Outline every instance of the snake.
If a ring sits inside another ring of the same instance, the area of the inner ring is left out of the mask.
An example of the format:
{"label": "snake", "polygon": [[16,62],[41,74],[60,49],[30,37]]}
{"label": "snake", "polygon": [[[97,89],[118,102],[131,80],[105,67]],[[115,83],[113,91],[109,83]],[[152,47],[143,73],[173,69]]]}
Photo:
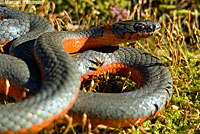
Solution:
{"label": "snake", "polygon": [[[128,20],[96,26],[85,30],[67,31],[56,31],[48,20],[40,16],[13,8],[5,5],[0,5],[0,45],[3,46],[10,44],[8,52],[0,54],[0,72],[1,92],[5,94],[6,80],[10,83],[8,95],[12,96],[20,100],[13,104],[0,104],[0,133],[36,133],[43,128],[47,126],[53,121],[67,113],[72,116],[74,120],[80,124],[82,123],[82,117],[85,112],[92,126],[96,126],[100,124],[104,124],[111,127],[128,127],[135,124],[140,123],[152,117],[157,115],[165,109],[167,102],[171,99],[173,90],[173,84],[171,74],[168,68],[156,57],[144,51],[131,47],[116,45],[117,44],[139,40],[152,36],[156,31],[160,30],[161,26],[158,22],[150,20]],[[103,75],[105,71],[111,74],[116,74],[125,77],[130,74],[130,79],[136,82],[139,88],[132,91],[120,93],[107,93],[79,91],[80,87],[82,81],[89,78],[94,75]],[[29,90],[35,94],[23,98],[23,90]],[[98,66],[97,57],[103,64],[95,69],[92,67]],[[70,54],[80,52],[80,54],[71,57]]]}

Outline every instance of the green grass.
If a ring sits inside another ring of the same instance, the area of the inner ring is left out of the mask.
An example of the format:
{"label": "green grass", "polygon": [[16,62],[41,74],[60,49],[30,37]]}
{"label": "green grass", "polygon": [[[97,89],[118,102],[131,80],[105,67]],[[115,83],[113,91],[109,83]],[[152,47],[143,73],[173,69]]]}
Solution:
{"label": "green grass", "polygon": [[[164,112],[158,116],[141,124],[136,125],[128,128],[122,128],[116,129],[107,127],[102,125],[95,128],[93,128],[89,125],[83,126],[78,126],[72,122],[73,119],[68,116],[65,117],[56,121],[50,126],[41,131],[40,134],[77,133],[101,133],[105,134],[110,133],[114,134],[117,133],[130,133],[134,134],[147,133],[152,133],[156,134],[163,133],[167,134],[178,133],[184,134],[189,133],[200,133],[200,101],[200,94],[199,96],[200,88],[200,45],[199,14],[200,3],[197,1],[189,2],[191,1],[156,0],[158,1],[152,0],[152,3],[140,3],[136,5],[131,5],[131,2],[127,0],[113,0],[109,1],[103,0],[98,0],[94,1],[90,0],[70,0],[63,1],[59,0],[54,3],[46,1],[43,5],[39,5],[36,7],[30,5],[19,9],[39,14],[49,19],[56,29],[61,30],[74,30],[78,28],[83,29],[88,28],[94,25],[105,24],[116,16],[108,11],[116,5],[120,6],[122,12],[126,7],[128,15],[120,19],[151,19],[159,21],[161,23],[162,27],[160,34],[151,38],[123,45],[133,46],[136,48],[141,49],[148,52],[162,60],[164,62],[171,72],[173,80],[173,84],[174,90],[172,98]],[[108,85],[112,87],[116,83]],[[125,83],[118,83],[122,86]],[[89,81],[87,85],[91,86]]]}

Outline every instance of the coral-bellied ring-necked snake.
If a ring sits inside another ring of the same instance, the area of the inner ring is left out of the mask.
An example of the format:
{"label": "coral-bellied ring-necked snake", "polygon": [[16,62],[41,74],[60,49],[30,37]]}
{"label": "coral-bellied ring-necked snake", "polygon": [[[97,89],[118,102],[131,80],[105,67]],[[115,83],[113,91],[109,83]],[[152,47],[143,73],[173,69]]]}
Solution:
{"label": "coral-bellied ring-necked snake", "polygon": [[[18,95],[24,88],[34,92],[34,95],[17,102],[14,104],[0,105],[0,133],[30,133],[41,129],[60,116],[68,112],[72,116],[74,120],[80,123],[82,115],[86,113],[92,125],[105,124],[112,127],[126,127],[136,123],[142,122],[151,117],[161,112],[165,107],[167,100],[170,100],[172,95],[172,80],[170,72],[159,59],[143,51],[131,47],[111,46],[110,45],[137,40],[151,36],[156,31],[160,29],[160,24],[156,22],[148,20],[140,20],[142,21],[131,20],[119,22],[112,24],[103,25],[85,30],[73,31],[67,31],[55,32],[54,29],[48,21],[42,17],[29,13],[20,11],[14,8],[3,5],[0,5],[0,44],[3,45],[11,40],[15,39],[9,49],[9,54],[0,54],[0,67],[1,89],[5,89],[5,79],[10,82],[9,92],[8,94],[18,99],[22,99],[22,95]],[[79,91],[81,81],[93,75],[99,75],[108,70],[110,74],[115,74],[125,76],[131,73],[130,79],[136,82],[139,88],[133,91],[121,93],[99,93]],[[104,61],[104,64],[95,70],[90,68],[97,64],[97,57],[100,61]],[[68,53],[74,53],[81,50],[82,53],[71,58]],[[100,49],[95,47],[104,46]],[[18,89],[16,92],[14,89]]]}

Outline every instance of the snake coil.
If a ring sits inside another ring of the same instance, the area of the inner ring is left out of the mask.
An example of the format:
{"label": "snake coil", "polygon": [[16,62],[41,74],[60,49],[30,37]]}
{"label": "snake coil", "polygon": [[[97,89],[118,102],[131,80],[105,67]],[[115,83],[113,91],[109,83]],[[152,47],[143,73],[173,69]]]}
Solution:
{"label": "snake coil", "polygon": [[[172,95],[172,80],[170,72],[159,59],[143,51],[131,47],[111,46],[109,45],[132,41],[151,36],[155,31],[160,29],[160,24],[156,22],[148,20],[137,21],[133,20],[118,22],[111,25],[103,25],[85,30],[81,31],[68,31],[56,32],[48,21],[42,17],[30,13],[19,11],[17,9],[0,4],[0,44],[4,44],[16,38],[13,42],[9,54],[11,55],[0,54],[0,75],[2,81],[8,79],[13,87],[17,86],[29,89],[36,92],[32,97],[25,99],[14,104],[4,105],[0,105],[0,133],[7,133],[11,132],[20,133],[26,133],[36,131],[46,126],[53,120],[57,119],[59,115],[65,114],[69,109],[68,113],[72,115],[77,122],[81,123],[81,117],[85,112],[91,120],[93,126],[103,123],[113,127],[125,127],[145,120],[161,112],[165,107],[167,100],[170,100]],[[80,91],[78,95],[78,90],[80,86],[80,73],[83,79],[90,77],[90,75],[100,74],[104,71],[108,71],[112,74],[119,74],[125,77],[131,71],[131,78],[139,85],[139,89],[130,92],[120,93],[97,93]],[[102,67],[98,68],[97,71],[91,70],[91,67],[97,64],[96,58],[105,61]],[[73,53],[79,51],[84,51],[82,54],[75,56],[73,60],[68,53]],[[100,49],[86,50],[88,49],[101,46],[102,44],[104,47]],[[67,54],[64,49],[68,52]]]}

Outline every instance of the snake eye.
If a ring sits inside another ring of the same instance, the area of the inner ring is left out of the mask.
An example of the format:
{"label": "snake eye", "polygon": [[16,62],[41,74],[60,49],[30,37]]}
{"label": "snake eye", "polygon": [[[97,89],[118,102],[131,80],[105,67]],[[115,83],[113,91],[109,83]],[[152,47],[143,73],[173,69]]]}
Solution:
{"label": "snake eye", "polygon": [[139,30],[140,31],[144,30],[145,26],[146,25],[140,24],[135,24],[134,28],[136,29],[134,30]]}

